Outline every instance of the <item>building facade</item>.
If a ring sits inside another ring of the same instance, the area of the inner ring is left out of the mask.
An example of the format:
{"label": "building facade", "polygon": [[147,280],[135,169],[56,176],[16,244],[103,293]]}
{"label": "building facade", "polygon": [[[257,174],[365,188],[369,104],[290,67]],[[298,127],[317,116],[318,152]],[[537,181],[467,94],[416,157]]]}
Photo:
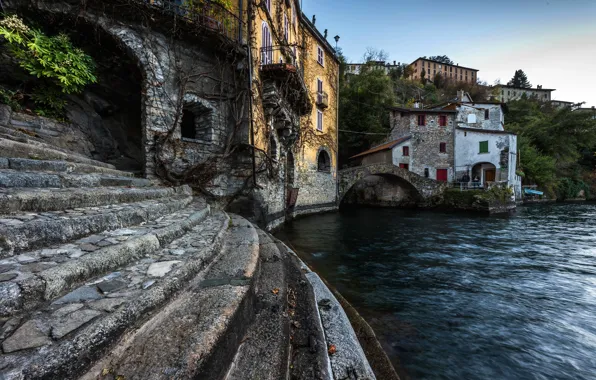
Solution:
{"label": "building facade", "polygon": [[382,61],[371,61],[366,63],[348,63],[346,66],[346,74],[359,75],[365,66],[371,67],[378,70],[382,70],[388,75],[392,70],[397,69],[401,64],[393,60],[393,64]]}
{"label": "building facade", "polygon": [[422,79],[423,75],[425,79],[433,81],[436,75],[441,75],[443,79],[457,82],[476,83],[478,79],[478,70],[457,65],[453,65],[431,60],[424,58],[419,58],[409,65],[411,74],[410,78],[416,80]]}
{"label": "building facade", "polygon": [[257,149],[256,165],[259,171],[257,187],[252,196],[254,219],[264,219],[268,227],[275,227],[288,218],[299,214],[325,211],[337,208],[337,126],[339,63],[334,50],[302,12],[298,1],[270,0],[266,1],[250,1],[248,5],[248,20],[252,20],[252,65],[253,69],[252,96],[252,142]]}
{"label": "building facade", "polygon": [[510,101],[519,100],[524,96],[545,102],[550,102],[552,97],[552,93],[556,89],[546,89],[539,85],[535,88],[524,88],[505,85],[497,85],[496,88],[496,100],[501,102],[506,103]]}

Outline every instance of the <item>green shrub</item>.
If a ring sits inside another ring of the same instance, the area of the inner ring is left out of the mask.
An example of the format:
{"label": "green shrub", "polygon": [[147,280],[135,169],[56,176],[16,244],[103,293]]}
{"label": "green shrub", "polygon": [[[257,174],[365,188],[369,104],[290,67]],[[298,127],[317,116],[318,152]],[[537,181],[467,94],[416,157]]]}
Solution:
{"label": "green shrub", "polygon": [[6,17],[0,21],[0,34],[8,43],[11,53],[17,60],[20,66],[30,74],[39,78],[45,78],[61,89],[64,94],[80,93],[86,85],[97,82],[94,60],[81,50],[73,46],[68,36],[64,34],[49,37],[39,30],[29,28],[17,15]]}
{"label": "green shrub", "polygon": [[568,178],[563,178],[558,184],[556,190],[557,198],[564,200],[569,199],[573,199],[577,198],[579,193],[583,190],[586,197],[589,197],[589,193],[590,189],[588,185],[584,181]]}
{"label": "green shrub", "polygon": [[0,88],[0,103],[5,104],[11,107],[12,110],[17,111],[21,110],[21,106],[17,98],[18,94],[17,92],[1,87]]}

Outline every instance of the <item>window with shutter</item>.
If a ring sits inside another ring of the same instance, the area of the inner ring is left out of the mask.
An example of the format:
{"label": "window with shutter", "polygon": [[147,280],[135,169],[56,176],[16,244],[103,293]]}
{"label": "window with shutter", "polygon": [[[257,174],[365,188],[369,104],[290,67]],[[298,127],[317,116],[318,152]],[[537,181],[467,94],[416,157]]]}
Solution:
{"label": "window with shutter", "polygon": [[418,115],[418,126],[425,126],[426,124],[426,115]]}
{"label": "window with shutter", "polygon": [[323,130],[323,112],[319,110],[317,110],[317,130],[322,132]]}
{"label": "window with shutter", "polygon": [[273,57],[272,42],[270,30],[268,24],[265,22],[263,22],[262,27],[262,64],[266,65],[273,63]]}
{"label": "window with shutter", "polygon": [[322,47],[318,46],[317,49],[317,62],[322,66],[324,66],[324,49],[323,51]]}
{"label": "window with shutter", "polygon": [[490,115],[489,113],[489,109],[487,109],[486,108],[485,113],[484,117],[485,115],[485,120],[488,120]]}
{"label": "window with shutter", "polygon": [[442,142],[441,144],[440,142],[440,153],[446,153],[446,143]]}
{"label": "window with shutter", "polygon": [[479,153],[489,153],[489,148],[488,141],[483,141],[479,142]]}
{"label": "window with shutter", "polygon": [[439,126],[443,126],[441,127],[447,126],[447,116],[443,115],[439,116]]}
{"label": "window with shutter", "polygon": [[408,146],[404,146],[402,149],[402,155],[405,156],[409,156],[409,148]]}

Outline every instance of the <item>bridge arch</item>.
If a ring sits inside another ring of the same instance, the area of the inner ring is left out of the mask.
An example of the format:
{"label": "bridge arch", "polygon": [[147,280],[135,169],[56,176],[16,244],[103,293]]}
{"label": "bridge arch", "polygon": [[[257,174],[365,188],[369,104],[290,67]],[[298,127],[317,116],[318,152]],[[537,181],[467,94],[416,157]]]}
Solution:
{"label": "bridge arch", "polygon": [[400,168],[392,164],[380,163],[346,169],[339,171],[338,203],[341,203],[346,195],[355,184],[367,177],[375,175],[378,176],[387,176],[394,177],[408,184],[412,191],[424,202],[441,195],[447,187],[446,183],[440,182],[430,179],[424,177],[402,168]]}

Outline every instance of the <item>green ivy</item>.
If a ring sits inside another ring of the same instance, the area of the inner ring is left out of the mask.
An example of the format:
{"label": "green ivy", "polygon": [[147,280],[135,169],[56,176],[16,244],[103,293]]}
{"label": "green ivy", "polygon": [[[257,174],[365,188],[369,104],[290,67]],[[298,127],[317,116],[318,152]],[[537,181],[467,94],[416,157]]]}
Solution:
{"label": "green ivy", "polygon": [[30,74],[39,78],[44,78],[49,80],[59,88],[64,94],[80,93],[86,85],[98,82],[95,73],[95,64],[92,58],[80,49],[73,46],[68,36],[64,34],[49,37],[39,30],[30,28],[16,15],[6,17],[0,21],[0,35],[8,42],[11,54],[16,58],[20,66]]}
{"label": "green ivy", "polygon": [[38,115],[51,118],[57,119],[61,121],[65,121],[65,110],[67,103],[59,89],[54,86],[40,86],[36,88],[31,96],[37,107],[35,111]]}

